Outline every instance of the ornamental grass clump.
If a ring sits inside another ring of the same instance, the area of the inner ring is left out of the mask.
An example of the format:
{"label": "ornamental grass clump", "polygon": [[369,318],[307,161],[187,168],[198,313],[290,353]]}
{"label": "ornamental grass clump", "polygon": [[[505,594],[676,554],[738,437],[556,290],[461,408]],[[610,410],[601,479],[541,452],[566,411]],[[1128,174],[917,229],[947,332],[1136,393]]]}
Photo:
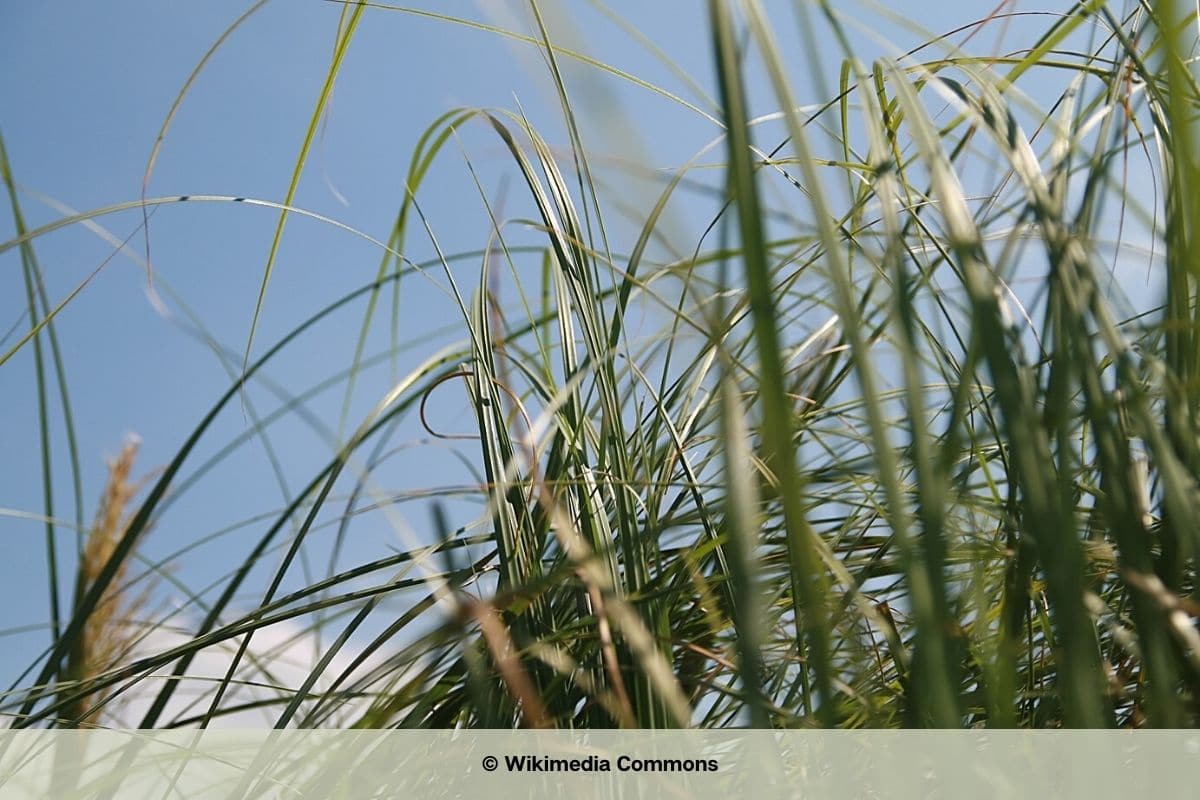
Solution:
{"label": "ornamental grass clump", "polygon": [[[147,196],[26,229],[12,190],[17,233],[0,251],[20,250],[29,288],[28,330],[0,355],[0,371],[27,344],[38,370],[39,425],[73,424],[65,392],[55,417],[49,376],[66,386],[53,323],[74,301],[41,297],[33,245],[59,229],[125,211],[185,213],[202,202],[270,216],[269,247],[246,305],[249,336],[229,347],[206,332],[162,273],[153,285],[230,376],[135,503],[129,450],[114,464],[101,517],[84,547],[75,602],[56,616],[46,651],[0,704],[14,727],[95,723],[111,696],[137,696],[141,727],[255,722],[283,727],[1188,727],[1200,722],[1200,642],[1196,566],[1200,529],[1200,182],[1196,11],[1173,2],[1079,2],[1037,14],[1003,1],[977,21],[903,53],[865,54],[860,20],[844,3],[800,2],[795,20],[808,53],[788,53],[780,25],[757,0],[708,3],[711,80],[685,97],[569,46],[532,0],[523,31],[382,3],[344,2],[331,55],[282,200],[214,195]],[[436,118],[417,140],[387,231],[364,232],[297,205],[303,172],[356,33],[369,23],[415,15],[490,33],[542,57],[558,114],[541,126],[524,108],[453,109]],[[140,539],[247,448],[266,455],[283,501],[188,542],[167,559],[185,563],[193,547],[220,540],[222,571],[212,582],[185,586],[170,623],[185,638],[130,658],[124,580]],[[652,175],[653,196],[634,213],[628,161],[597,153],[580,68],[684,109],[710,136],[705,148]],[[288,221],[301,217],[378,252],[362,282],[267,344],[261,312],[276,302]],[[455,213],[480,212],[479,240],[450,247],[424,201],[446,181],[444,168],[468,180]],[[290,424],[329,444],[320,465],[297,476],[278,452]],[[299,678],[277,678],[286,656],[261,644],[277,631],[311,645]],[[303,348],[345,329],[353,313],[344,361],[320,374]],[[446,326],[409,330],[405,315],[424,287]],[[1030,38],[1017,48],[988,54],[981,34],[1012,25]],[[479,163],[498,154],[512,182],[501,204]],[[306,372],[285,382],[273,369],[304,352]],[[51,605],[57,597],[53,524],[46,538]],[[866,4],[882,23],[907,30],[902,12]],[[448,451],[455,478],[421,484]],[[832,69],[799,84],[805,58]],[[361,543],[381,529],[394,536],[367,554]],[[157,139],[161,143],[192,82],[189,78]],[[555,147],[541,134],[555,123],[564,131]],[[258,6],[234,23],[197,69]]]}

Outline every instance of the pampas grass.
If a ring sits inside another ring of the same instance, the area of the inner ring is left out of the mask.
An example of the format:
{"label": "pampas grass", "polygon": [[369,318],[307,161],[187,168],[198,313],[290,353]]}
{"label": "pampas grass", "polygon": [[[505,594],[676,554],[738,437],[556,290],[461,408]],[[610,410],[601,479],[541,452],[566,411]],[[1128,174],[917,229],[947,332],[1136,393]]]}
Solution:
{"label": "pampas grass", "polygon": [[[91,613],[87,618],[67,658],[63,679],[64,689],[72,690],[61,717],[72,724],[94,726],[102,724],[107,707],[107,693],[82,694],[75,690],[92,684],[131,655],[142,633],[138,625],[138,615],[146,609],[150,588],[131,587],[128,583],[129,561],[121,560]],[[95,521],[87,533],[76,576],[75,605],[79,604],[93,587],[116,552],[118,543],[127,530],[137,493],[145,485],[145,479],[135,481],[133,472],[140,441],[137,437],[129,437],[116,457],[107,461],[108,475],[98,506]]]}
{"label": "pampas grass", "polygon": [[[300,213],[379,248],[376,278],[312,315],[255,357],[258,330],[224,359],[233,377],[136,502],[130,445],[117,460],[81,560],[76,592],[28,679],[1,706],[14,726],[97,724],[111,697],[140,692],[143,727],[214,724],[255,710],[276,726],[441,727],[1184,727],[1200,722],[1196,560],[1200,513],[1200,272],[1197,268],[1195,14],[1170,3],[1083,2],[1022,21],[1045,25],[1022,49],[997,55],[974,49],[982,37],[940,36],[901,58],[862,59],[840,3],[803,3],[802,34],[842,64],[834,92],[815,113],[801,113],[791,59],[760,2],[713,0],[708,6],[720,139],[668,177],[627,236],[613,220],[629,208],[609,187],[563,62],[576,61],[621,80],[641,81],[555,41],[536,1],[523,34],[383,3],[344,2],[334,55],[317,97],[284,203],[238,197],[146,197],[18,232],[0,251],[20,248],[31,288],[38,285],[33,246],[56,229],[126,209],[208,201],[271,209],[277,224],[253,305],[255,321],[272,300],[285,221]],[[553,148],[522,110],[455,109],[432,121],[417,145],[391,231],[381,239],[292,206],[311,145],[359,23],[372,15],[415,14],[486,31],[540,50],[554,88],[567,141]],[[201,475],[249,441],[271,450],[270,427],[331,386],[345,391],[334,451],[278,512],[248,521],[231,570],[198,595],[184,642],[129,658],[131,600],[122,586],[139,541],[176,498],[196,489],[190,469],[211,443]],[[373,469],[399,448],[397,430],[414,420],[465,464],[462,483],[420,493],[432,511],[401,549],[321,573],[305,557],[325,525],[343,542],[365,500],[386,519],[412,487],[375,486]],[[369,414],[347,420],[364,369],[395,357],[368,345],[402,279],[435,274],[453,304],[452,341],[398,372]],[[362,313],[349,365],[263,411],[247,388],[300,339],[350,308]],[[419,203],[434,162],[464,165],[489,224],[468,248],[446,250]],[[245,702],[236,691],[247,673],[271,674],[251,644],[256,631],[296,623],[323,644],[304,680]],[[517,176],[519,212],[501,217],[458,135],[467,128],[490,137]],[[691,190],[716,194],[720,207],[703,235],[656,256],[668,206]],[[1134,312],[1109,272],[1133,250],[1120,237],[1136,232],[1151,242],[1155,298]],[[30,288],[30,334],[13,347],[50,339],[57,307]],[[469,429],[442,433],[424,417],[434,392],[463,408]],[[199,654],[234,644],[223,678],[195,674]],[[241,412],[245,434],[213,443],[217,417]],[[36,352],[41,398],[58,353]],[[470,502],[474,517],[451,522],[441,509]],[[409,261],[414,238],[433,249],[429,262]],[[973,33],[1011,18],[1003,3]],[[179,686],[196,689],[186,711],[177,704]],[[1135,169],[1154,175],[1153,188],[1128,178]],[[52,598],[56,588],[54,547],[47,562]],[[720,171],[695,166],[720,152]],[[768,141],[763,114],[781,125]],[[40,424],[58,421],[43,401]]]}

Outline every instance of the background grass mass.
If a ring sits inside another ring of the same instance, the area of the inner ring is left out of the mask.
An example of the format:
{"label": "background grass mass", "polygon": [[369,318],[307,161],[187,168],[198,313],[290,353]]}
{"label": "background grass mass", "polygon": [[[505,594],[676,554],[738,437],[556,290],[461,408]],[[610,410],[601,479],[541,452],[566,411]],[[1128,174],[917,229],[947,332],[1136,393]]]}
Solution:
{"label": "background grass mass", "polygon": [[[627,72],[573,34],[568,3],[516,3],[509,26],[378,2],[344,2],[288,182],[273,198],[227,194],[155,195],[150,179],[194,88],[266,2],[249,5],[195,65],[153,139],[140,196],[31,225],[25,207],[46,199],[20,184],[21,162],[0,148],[12,224],[0,251],[13,314],[0,343],[3,394],[37,399],[15,424],[35,431],[36,451],[7,455],[38,475],[41,493],[2,511],[7,547],[41,553],[40,597],[6,599],[45,607],[27,649],[0,702],[8,726],[677,727],[1190,727],[1200,719],[1200,604],[1195,573],[1200,521],[1200,159],[1196,8],[1172,1],[1089,1],[1030,11],[1009,0],[906,53],[866,58],[858,11],[840,3],[710,0],[706,16],[708,75],[692,76],[631,25],[627,33],[671,78],[670,85]],[[430,114],[392,194],[397,206],[384,230],[360,228],[300,202],[358,35],[398,17],[500,39],[537,58],[560,114],[538,126],[520,103]],[[77,446],[88,398],[72,379],[71,344],[62,329],[109,259],[57,294],[38,250],[80,226],[144,270],[153,308],[199,341],[228,377],[181,426],[165,464],[135,463],[132,441],[113,462],[99,503],[83,495],[96,455]],[[221,342],[173,285],[151,216],[203,216],[212,205],[272,222],[249,283],[223,300],[246,310],[245,338]],[[708,124],[709,143],[674,165],[610,157],[597,144],[615,129],[650,140],[676,134],[613,110],[599,81],[627,84]],[[326,229],[353,254],[355,287],[281,324],[294,228]],[[266,485],[255,514],[206,529],[194,524],[207,479]],[[453,199],[476,223],[472,239],[443,237],[425,199],[454,169]],[[290,424],[313,435],[321,463],[299,475]],[[409,324],[416,291],[439,301],[441,327]],[[899,31],[906,24],[901,4],[862,7]],[[336,360],[320,346],[343,333]],[[1020,46],[990,47],[1015,30]]]}

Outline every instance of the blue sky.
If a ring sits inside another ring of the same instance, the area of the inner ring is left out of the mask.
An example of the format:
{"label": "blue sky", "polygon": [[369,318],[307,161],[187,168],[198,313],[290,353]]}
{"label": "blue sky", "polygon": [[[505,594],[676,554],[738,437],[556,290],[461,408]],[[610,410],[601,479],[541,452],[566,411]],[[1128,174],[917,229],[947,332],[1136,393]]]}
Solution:
{"label": "blue sky", "polygon": [[[173,3],[6,3],[0,6],[0,125],[31,226],[60,218],[63,206],[83,211],[138,198],[154,136],[190,71],[228,24],[248,7],[246,0]],[[521,109],[553,145],[567,141],[538,51],[491,33],[375,7],[367,11],[340,76],[330,110],[301,182],[296,205],[384,239],[402,196],[403,177],[418,137],[439,114],[457,106]],[[83,473],[84,519],[90,521],[104,478],[103,457],[115,455],[128,432],[142,437],[141,470],[163,466],[230,381],[231,368],[179,323],[184,311],[169,300],[170,318],[159,314],[147,297],[139,211],[97,219],[117,240],[131,238],[132,257],[118,253],[95,232],[78,225],[36,241],[50,298],[62,298],[101,264],[106,265],[57,320],[75,409]],[[317,0],[274,0],[234,33],[201,75],[174,120],[149,186],[148,196],[215,195],[281,200],[327,67],[341,6]],[[160,285],[177,291],[214,340],[241,355],[277,213],[243,204],[193,202],[164,206],[153,214],[150,229],[152,263]],[[571,64],[566,79],[582,100],[586,129],[596,150],[658,168],[678,166],[718,134],[703,117],[641,87]],[[330,300],[374,278],[381,257],[376,246],[331,225],[294,217],[288,224],[256,340],[256,354]],[[251,442],[230,456],[172,506],[143,544],[146,557],[159,560],[208,533],[282,507],[284,496],[261,444]],[[462,131],[419,196],[437,239],[449,253],[485,245],[486,216],[463,162],[469,158],[491,198],[515,172],[494,134],[477,124]],[[0,581],[7,598],[0,614],[0,677],[25,667],[47,641],[44,548],[39,522],[0,515]],[[41,494],[31,347],[0,367],[0,509],[41,513]],[[545,3],[555,36],[704,108],[704,99],[587,2]],[[714,95],[703,2],[615,2],[612,6]],[[350,364],[361,310],[334,316],[267,370],[274,384],[295,395]],[[457,319],[441,275],[405,283],[399,335],[412,349],[397,357],[401,373],[445,340],[432,336]],[[396,437],[407,447],[376,476],[391,489],[416,489],[465,480],[461,463],[440,443],[429,444],[415,423]],[[292,493],[329,459],[331,445],[299,414],[270,429]],[[173,578],[195,589],[232,568],[266,523],[258,521],[171,563]],[[425,9],[531,33],[523,4],[497,1],[421,3]],[[941,32],[988,13],[992,2],[934,3],[893,4]],[[0,254],[0,332],[26,325],[17,251]],[[386,521],[366,515],[348,543],[343,563],[378,557],[401,543]],[[867,57],[920,40],[898,22],[856,12]],[[712,199],[696,198],[673,203],[665,227],[690,249],[709,217]],[[235,403],[222,415],[189,464],[196,466],[250,426]],[[362,419],[391,385],[387,362],[362,374],[350,421]],[[73,518],[63,430],[53,430],[57,516]],[[647,183],[610,171],[615,197],[644,210],[654,199]],[[788,3],[768,3],[785,51],[800,54],[797,21]],[[342,386],[312,399],[311,414],[336,429]],[[449,390],[432,415],[448,431],[467,423]],[[260,385],[249,394],[258,411],[269,412],[280,400]],[[410,257],[420,260],[433,254],[427,237],[412,229]],[[369,340],[372,354],[387,345],[386,309]],[[64,527],[59,534],[69,574],[75,534]],[[471,287],[479,265],[472,261],[455,278]],[[12,221],[0,212],[0,241],[12,237]],[[800,78],[803,104],[823,99]],[[416,510],[408,522],[420,529],[427,516]],[[803,76],[808,61],[796,55],[796,75]]]}

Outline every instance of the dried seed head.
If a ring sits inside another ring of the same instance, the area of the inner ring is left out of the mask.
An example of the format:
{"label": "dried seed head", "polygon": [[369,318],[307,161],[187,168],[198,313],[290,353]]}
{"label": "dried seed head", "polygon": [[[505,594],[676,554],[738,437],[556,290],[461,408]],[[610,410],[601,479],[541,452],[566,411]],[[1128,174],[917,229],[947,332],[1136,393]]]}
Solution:
{"label": "dried seed head", "polygon": [[[147,599],[146,590],[132,595],[127,582],[127,558],[120,563],[96,605],[88,616],[69,655],[66,676],[71,685],[66,691],[71,692],[81,684],[85,685],[118,664],[136,643],[137,632],[132,623],[135,616]],[[143,482],[131,479],[140,440],[135,436],[129,436],[117,457],[108,461],[108,477],[99,502],[95,519],[85,541],[76,576],[76,604],[86,595],[112,558],[129,525],[132,502]],[[97,724],[100,710],[89,713],[88,709],[99,704],[103,697],[92,694],[78,699],[61,713],[64,719]]]}

